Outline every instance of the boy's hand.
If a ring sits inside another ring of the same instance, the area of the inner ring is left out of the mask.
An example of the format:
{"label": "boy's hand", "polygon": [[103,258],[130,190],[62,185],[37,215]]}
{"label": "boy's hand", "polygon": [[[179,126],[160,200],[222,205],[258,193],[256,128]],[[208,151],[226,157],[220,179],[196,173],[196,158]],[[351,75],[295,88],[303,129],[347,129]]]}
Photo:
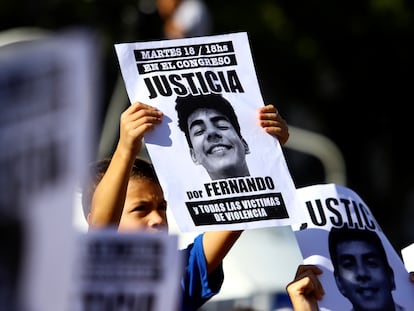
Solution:
{"label": "boy's hand", "polygon": [[264,129],[268,133],[278,138],[281,145],[284,145],[287,141],[289,137],[289,132],[288,127],[286,122],[278,112],[276,108],[270,104],[259,109],[259,120],[260,124]]}
{"label": "boy's hand", "polygon": [[299,265],[294,280],[287,285],[286,289],[292,302],[294,310],[309,311],[314,311],[319,310],[318,308],[317,301],[322,299],[324,292],[323,288],[317,276],[323,272],[321,269],[314,265]]}
{"label": "boy's hand", "polygon": [[139,102],[135,102],[122,113],[120,119],[120,132],[119,147],[128,155],[130,152],[136,155],[141,151],[142,145],[142,139],[144,135],[155,127],[155,125],[160,124],[163,116],[162,112],[156,108]]}

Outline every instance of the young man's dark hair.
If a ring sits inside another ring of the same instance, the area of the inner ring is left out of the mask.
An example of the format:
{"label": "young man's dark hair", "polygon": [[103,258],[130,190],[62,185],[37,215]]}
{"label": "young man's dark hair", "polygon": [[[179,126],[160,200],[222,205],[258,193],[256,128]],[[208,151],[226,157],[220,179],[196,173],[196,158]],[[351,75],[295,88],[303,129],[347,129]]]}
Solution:
{"label": "young man's dark hair", "polygon": [[353,229],[345,226],[339,228],[335,227],[331,228],[329,235],[329,241],[328,241],[331,258],[335,271],[337,271],[338,261],[338,255],[336,245],[342,242],[355,241],[364,241],[373,246],[378,250],[378,253],[382,262],[386,263],[387,269],[392,273],[392,269],[389,264],[387,258],[385,250],[381,241],[377,233],[371,230],[367,229]]}

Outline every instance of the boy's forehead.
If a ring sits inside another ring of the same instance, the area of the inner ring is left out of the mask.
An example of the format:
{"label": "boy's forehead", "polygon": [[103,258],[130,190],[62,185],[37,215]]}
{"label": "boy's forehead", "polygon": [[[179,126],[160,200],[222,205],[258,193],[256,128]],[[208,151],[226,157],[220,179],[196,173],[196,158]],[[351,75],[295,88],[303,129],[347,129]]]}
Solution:
{"label": "boy's forehead", "polygon": [[148,178],[135,176],[130,179],[128,184],[127,191],[127,197],[138,197],[155,196],[159,199],[160,198],[164,199],[164,196],[162,188],[160,184],[154,180]]}
{"label": "boy's forehead", "polygon": [[145,184],[152,185],[156,186],[161,187],[158,181],[152,177],[147,176],[139,174],[137,174],[130,176],[130,178],[128,184]]}

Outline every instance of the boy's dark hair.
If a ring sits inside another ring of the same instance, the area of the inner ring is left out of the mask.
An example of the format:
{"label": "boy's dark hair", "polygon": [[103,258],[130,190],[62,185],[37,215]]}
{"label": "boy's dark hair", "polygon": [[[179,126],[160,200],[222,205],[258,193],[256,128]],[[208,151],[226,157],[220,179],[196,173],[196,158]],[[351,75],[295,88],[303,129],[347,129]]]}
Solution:
{"label": "boy's dark hair", "polygon": [[[101,160],[95,161],[89,164],[88,171],[88,177],[82,191],[82,206],[85,219],[90,212],[92,198],[97,186],[103,177],[105,173],[109,166],[112,159],[106,158]],[[153,165],[148,161],[143,158],[137,157],[135,160],[131,171],[130,178],[135,178],[146,179],[159,184],[159,181],[155,172]]]}
{"label": "boy's dark hair", "polygon": [[386,267],[392,272],[392,270],[388,262],[385,250],[383,245],[377,233],[371,230],[367,229],[352,229],[346,226],[340,228],[334,227],[331,228],[328,239],[329,250],[331,258],[332,263],[334,267],[334,272],[336,273],[338,266],[338,261],[336,245],[339,243],[351,241],[363,241],[373,246],[377,249],[380,256],[381,261],[383,261]]}
{"label": "boy's dark hair", "polygon": [[235,129],[238,134],[241,139],[242,137],[239,122],[234,110],[231,104],[224,98],[219,94],[210,93],[212,94],[193,95],[191,94],[185,97],[177,97],[175,109],[176,109],[178,117],[178,124],[179,128],[183,131],[186,137],[188,145],[192,148],[192,144],[189,135],[189,131],[187,123],[189,117],[195,110],[200,109],[213,109],[220,112],[226,116]]}

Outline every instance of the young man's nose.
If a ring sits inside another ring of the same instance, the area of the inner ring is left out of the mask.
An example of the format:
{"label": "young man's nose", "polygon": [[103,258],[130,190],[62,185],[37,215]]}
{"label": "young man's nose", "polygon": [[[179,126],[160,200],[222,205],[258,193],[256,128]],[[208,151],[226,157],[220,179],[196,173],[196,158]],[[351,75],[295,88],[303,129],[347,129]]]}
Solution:
{"label": "young man's nose", "polygon": [[220,133],[217,129],[216,127],[212,126],[211,126],[206,129],[207,133],[207,138],[210,140],[220,138],[222,137]]}
{"label": "young man's nose", "polygon": [[360,278],[364,279],[369,278],[369,275],[368,270],[364,264],[359,264],[357,267],[357,277]]}

